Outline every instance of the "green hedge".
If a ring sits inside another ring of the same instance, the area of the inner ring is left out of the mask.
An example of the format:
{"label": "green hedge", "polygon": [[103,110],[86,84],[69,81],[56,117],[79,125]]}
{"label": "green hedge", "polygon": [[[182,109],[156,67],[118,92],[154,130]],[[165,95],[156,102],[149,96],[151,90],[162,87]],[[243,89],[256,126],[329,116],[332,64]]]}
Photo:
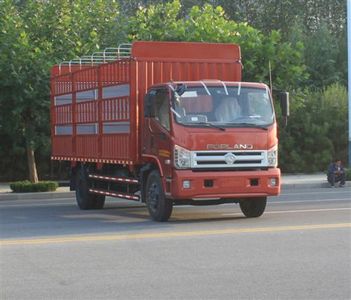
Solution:
{"label": "green hedge", "polygon": [[58,184],[57,182],[49,181],[43,181],[36,183],[31,183],[30,181],[26,180],[24,181],[20,181],[14,182],[10,184],[10,187],[13,192],[21,193],[34,192],[41,192],[54,191],[58,188]]}

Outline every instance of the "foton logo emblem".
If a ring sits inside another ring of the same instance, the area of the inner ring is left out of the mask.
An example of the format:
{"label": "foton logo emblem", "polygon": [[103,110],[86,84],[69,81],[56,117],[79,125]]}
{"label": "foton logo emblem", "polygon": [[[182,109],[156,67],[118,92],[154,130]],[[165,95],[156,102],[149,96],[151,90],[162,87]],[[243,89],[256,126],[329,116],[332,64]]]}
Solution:
{"label": "foton logo emblem", "polygon": [[231,165],[234,164],[235,160],[236,160],[236,156],[235,155],[231,153],[226,153],[228,154],[224,155],[224,158],[226,163]]}
{"label": "foton logo emblem", "polygon": [[251,150],[253,149],[253,145],[251,144],[236,144],[232,145],[226,144],[208,144],[207,147],[208,150]]}

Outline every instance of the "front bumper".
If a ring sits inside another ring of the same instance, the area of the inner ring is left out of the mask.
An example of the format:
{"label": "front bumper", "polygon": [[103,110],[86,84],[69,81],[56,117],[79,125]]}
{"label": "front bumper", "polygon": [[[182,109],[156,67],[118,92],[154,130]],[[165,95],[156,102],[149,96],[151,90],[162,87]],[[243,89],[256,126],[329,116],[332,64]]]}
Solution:
{"label": "front bumper", "polygon": [[[244,171],[208,171],[204,172],[188,170],[173,170],[172,180],[168,180],[167,189],[167,195],[171,198],[177,200],[207,200],[230,199],[253,197],[275,196],[280,193],[280,168],[274,168],[266,170]],[[183,181],[190,181],[190,188],[183,188]],[[276,178],[276,183],[275,187],[270,185],[271,178]]]}

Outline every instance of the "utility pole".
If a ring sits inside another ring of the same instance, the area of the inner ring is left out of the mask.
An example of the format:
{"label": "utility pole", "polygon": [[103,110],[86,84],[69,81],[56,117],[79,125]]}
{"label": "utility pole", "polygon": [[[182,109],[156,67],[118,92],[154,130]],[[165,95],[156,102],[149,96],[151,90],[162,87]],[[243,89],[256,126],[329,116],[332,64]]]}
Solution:
{"label": "utility pole", "polygon": [[351,166],[351,73],[350,75],[351,67],[351,0],[347,0],[347,39],[348,59],[348,164],[350,168]]}

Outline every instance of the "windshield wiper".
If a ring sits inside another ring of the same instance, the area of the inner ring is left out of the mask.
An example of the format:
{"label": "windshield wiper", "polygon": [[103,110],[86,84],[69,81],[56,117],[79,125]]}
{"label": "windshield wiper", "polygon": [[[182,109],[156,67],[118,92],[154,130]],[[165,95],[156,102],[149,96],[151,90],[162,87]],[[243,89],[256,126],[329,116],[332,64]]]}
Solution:
{"label": "windshield wiper", "polygon": [[225,131],[226,129],[220,126],[218,126],[212,123],[206,122],[195,122],[193,123],[184,123],[187,125],[203,125],[203,126],[215,128],[220,130]]}
{"label": "windshield wiper", "polygon": [[264,130],[268,130],[267,126],[263,125],[256,124],[250,123],[229,123],[225,125],[229,125],[233,127],[237,127],[242,128],[242,127],[259,128]]}

